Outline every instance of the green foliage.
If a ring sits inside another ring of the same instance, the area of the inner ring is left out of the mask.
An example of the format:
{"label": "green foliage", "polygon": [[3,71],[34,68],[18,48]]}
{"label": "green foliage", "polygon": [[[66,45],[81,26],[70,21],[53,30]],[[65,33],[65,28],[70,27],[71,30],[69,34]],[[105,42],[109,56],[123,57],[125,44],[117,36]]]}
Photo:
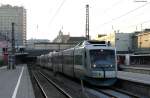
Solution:
{"label": "green foliage", "polygon": [[0,60],[0,66],[2,66],[4,62],[2,61],[4,60]]}

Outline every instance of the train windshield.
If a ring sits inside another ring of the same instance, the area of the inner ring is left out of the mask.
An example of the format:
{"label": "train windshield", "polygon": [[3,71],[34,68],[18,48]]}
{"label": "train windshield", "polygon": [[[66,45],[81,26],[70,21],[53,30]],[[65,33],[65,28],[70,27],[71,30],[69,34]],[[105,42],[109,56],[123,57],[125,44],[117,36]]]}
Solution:
{"label": "train windshield", "polygon": [[90,54],[91,64],[92,68],[99,68],[102,67],[100,68],[105,67],[115,67],[115,51],[113,50],[97,49],[99,50],[90,50]]}

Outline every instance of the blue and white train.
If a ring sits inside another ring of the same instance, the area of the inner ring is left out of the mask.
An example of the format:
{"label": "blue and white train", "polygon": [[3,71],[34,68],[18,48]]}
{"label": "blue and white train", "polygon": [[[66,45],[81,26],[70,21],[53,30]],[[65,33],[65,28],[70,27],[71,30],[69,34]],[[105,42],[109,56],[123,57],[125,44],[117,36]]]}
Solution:
{"label": "blue and white train", "polygon": [[116,53],[116,49],[112,47],[108,44],[103,41],[104,42],[95,41],[91,41],[87,40],[89,41],[84,41],[73,48],[72,48],[58,52],[51,52],[48,54],[37,57],[37,62],[40,66],[45,67],[51,69],[56,73],[57,72],[62,73],[68,76],[75,78],[84,80],[93,85],[102,86],[110,86],[114,84],[117,80],[117,72]]}

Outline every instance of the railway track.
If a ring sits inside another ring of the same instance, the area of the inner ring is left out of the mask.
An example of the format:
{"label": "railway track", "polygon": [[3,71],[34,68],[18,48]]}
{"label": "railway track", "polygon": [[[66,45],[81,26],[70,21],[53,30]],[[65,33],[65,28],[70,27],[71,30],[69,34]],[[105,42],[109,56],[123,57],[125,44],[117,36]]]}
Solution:
{"label": "railway track", "polygon": [[43,98],[48,98],[42,86],[37,78],[34,73],[33,71],[32,73],[34,78],[37,84],[39,89],[40,89],[40,92]]}
{"label": "railway track", "polygon": [[116,88],[112,87],[109,89],[114,90],[116,91],[124,94],[130,96],[130,98],[140,98],[140,97],[132,93],[128,92],[124,90],[123,90]]}
{"label": "railway track", "polygon": [[115,88],[105,89],[94,88],[95,91],[96,89],[96,91],[105,95],[109,98],[141,98],[137,96],[125,91],[118,89]]}
{"label": "railway track", "polygon": [[[94,98],[94,97],[92,97],[91,96],[89,97],[89,92],[90,94],[94,95],[93,92],[95,93],[95,92],[100,93],[96,95],[97,97],[95,97],[95,98],[141,98],[129,92],[126,92],[126,91],[120,89],[114,88],[111,87],[111,88],[103,88],[102,90],[101,88],[98,87],[88,87],[85,85],[85,93],[86,93],[86,98]],[[47,78],[47,76],[45,75],[45,72],[42,73],[42,72],[39,72],[40,75],[48,80],[47,81],[52,81],[52,82],[55,85],[55,83],[53,81],[48,78]],[[93,92],[91,92],[86,89],[91,89]],[[67,79],[68,82],[67,83],[70,83],[69,81],[72,81]],[[57,88],[61,88],[60,87],[56,85]],[[64,78],[64,80],[61,80],[61,81],[64,81],[66,79]],[[62,93],[64,90],[59,89],[61,90]],[[66,97],[66,98],[72,98],[72,97]],[[76,83],[79,84],[81,86],[80,83]],[[79,87],[80,89],[81,87]],[[62,98],[61,96],[60,98]],[[67,85],[66,83],[65,84]],[[103,95],[103,96],[100,95]],[[43,73],[44,73],[44,74]],[[70,86],[69,86],[70,87]],[[104,96],[104,97],[103,97]],[[59,98],[59,97],[58,97]],[[75,98],[76,98],[76,97]],[[80,98],[80,97],[79,97]],[[82,97],[81,97],[82,98]],[[84,98],[84,97],[83,98]]]}
{"label": "railway track", "polygon": [[109,93],[102,90],[103,89],[93,88],[100,93],[104,94],[105,95],[109,97],[107,98],[117,98],[117,97]]}
{"label": "railway track", "polygon": [[36,72],[35,71],[33,72],[32,73],[38,85],[38,87],[39,87],[41,92],[43,96],[43,98],[73,98],[71,96],[56,84],[50,79],[48,78],[42,73],[40,71]]}

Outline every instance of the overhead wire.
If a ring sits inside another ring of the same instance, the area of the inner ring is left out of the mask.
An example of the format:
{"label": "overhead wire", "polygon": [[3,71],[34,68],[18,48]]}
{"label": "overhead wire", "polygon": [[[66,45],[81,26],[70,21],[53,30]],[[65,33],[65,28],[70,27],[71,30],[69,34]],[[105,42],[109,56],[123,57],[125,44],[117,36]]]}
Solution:
{"label": "overhead wire", "polygon": [[[143,12],[135,15],[135,16],[133,16],[127,20],[125,19],[121,21],[120,21],[122,23],[128,22],[134,20],[135,18],[139,18],[139,15],[141,17],[141,16],[146,16],[144,14],[146,14],[146,12],[142,11]],[[149,21],[149,20],[147,20],[136,24],[133,24],[128,26],[121,26],[121,28],[130,28],[130,27],[136,26],[140,24],[144,24],[144,23],[147,23],[147,21]],[[149,9],[149,8],[146,8]],[[120,24],[118,23],[118,24]],[[133,18],[134,18],[134,19]],[[137,20],[138,20],[138,19]],[[119,26],[119,25],[118,26]]]}
{"label": "overhead wire", "polygon": [[106,22],[99,25],[98,27],[105,26],[103,25],[110,24],[112,22],[121,18],[128,15],[129,14],[134,12],[141,8],[142,8],[147,5],[150,4],[150,2],[149,2],[147,3],[146,3],[132,10],[128,11],[128,12],[121,15],[115,18],[111,19],[111,20]]}
{"label": "overhead wire", "polygon": [[[102,12],[106,13],[107,12],[118,5],[118,4],[122,3],[122,0],[119,0],[113,4],[108,8],[107,8]],[[103,15],[104,15],[104,14],[103,13]]]}
{"label": "overhead wire", "polygon": [[124,28],[128,28],[132,27],[143,24],[148,23],[150,22],[150,20],[147,20],[133,25],[127,26],[122,27]]}
{"label": "overhead wire", "polygon": [[50,25],[51,25],[57,15],[60,11],[62,7],[66,1],[67,0],[63,0],[56,11],[52,17],[50,21]]}
{"label": "overhead wire", "polygon": [[[126,26],[121,26],[121,30],[123,27],[123,29],[128,28],[135,27],[137,31],[137,27],[140,25],[141,27],[142,25],[150,22],[150,20],[147,20],[134,24]],[[142,17],[145,12],[143,12],[135,16],[138,17],[140,15],[142,15]],[[136,17],[133,17],[130,19],[134,18]],[[147,9],[149,9],[148,7]]]}
{"label": "overhead wire", "polygon": [[[124,3],[122,2],[127,0],[119,0],[114,3],[109,7],[105,9],[104,10],[101,14],[103,14],[101,16],[107,15],[105,14],[114,8],[121,3]],[[94,29],[93,28],[93,30],[94,30]]]}

